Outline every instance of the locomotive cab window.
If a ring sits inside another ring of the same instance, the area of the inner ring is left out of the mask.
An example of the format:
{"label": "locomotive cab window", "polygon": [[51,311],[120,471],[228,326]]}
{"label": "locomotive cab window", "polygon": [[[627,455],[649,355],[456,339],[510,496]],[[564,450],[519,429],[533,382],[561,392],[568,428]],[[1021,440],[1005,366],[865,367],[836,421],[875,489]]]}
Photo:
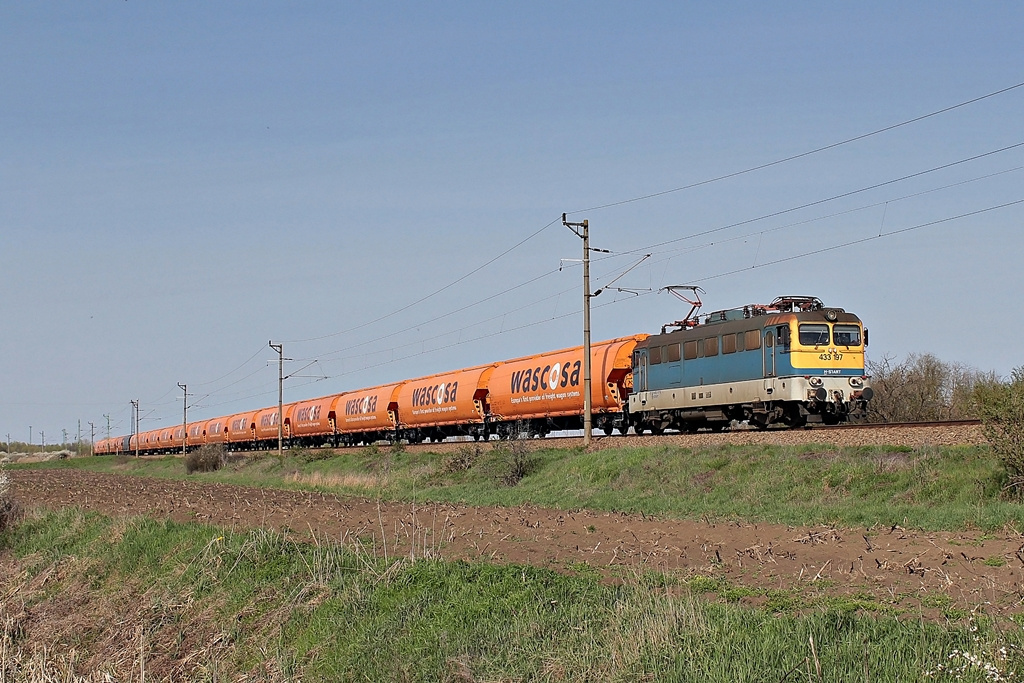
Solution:
{"label": "locomotive cab window", "polygon": [[684,360],[690,360],[698,358],[698,345],[696,339],[691,341],[686,341],[683,346]]}
{"label": "locomotive cab window", "polygon": [[676,362],[680,361],[681,357],[681,347],[679,343],[668,345],[667,350],[667,358],[668,362]]}
{"label": "locomotive cab window", "polygon": [[706,357],[717,356],[719,351],[719,341],[718,337],[711,337],[704,340],[704,354]]}
{"label": "locomotive cab window", "polygon": [[790,329],[788,325],[784,325],[776,327],[776,333],[778,344],[782,353],[788,353],[790,350]]}
{"label": "locomotive cab window", "polygon": [[829,329],[827,324],[801,324],[799,327],[799,341],[802,346],[823,346],[829,344]]}
{"label": "locomotive cab window", "polygon": [[859,327],[855,325],[841,324],[836,324],[833,328],[833,338],[835,344],[849,347],[861,345],[861,337]]}
{"label": "locomotive cab window", "polygon": [[661,347],[649,347],[649,360],[650,364],[660,364],[662,361]]}
{"label": "locomotive cab window", "polygon": [[761,341],[760,330],[754,329],[755,330],[750,330],[745,333],[745,350],[756,350],[761,348]]}

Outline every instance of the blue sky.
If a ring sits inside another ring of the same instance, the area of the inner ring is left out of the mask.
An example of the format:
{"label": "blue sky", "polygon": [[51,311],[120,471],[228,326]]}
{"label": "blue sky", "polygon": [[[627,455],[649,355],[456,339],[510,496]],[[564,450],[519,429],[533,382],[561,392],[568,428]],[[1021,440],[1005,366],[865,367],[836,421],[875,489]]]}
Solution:
{"label": "blue sky", "polygon": [[129,399],[141,400],[144,429],[180,421],[180,382],[189,384],[191,417],[211,417],[276,403],[276,368],[267,340],[285,341],[287,400],[296,400],[581,343],[579,264],[579,240],[555,221],[564,210],[591,223],[593,245],[616,253],[593,263],[596,288],[651,251],[654,255],[617,283],[643,295],[607,292],[594,301],[594,339],[654,331],[686,310],[658,288],[671,284],[703,285],[707,310],[770,300],[780,294],[810,294],[859,314],[871,330],[871,357],[926,352],[1004,375],[1023,362],[1019,308],[1022,205],[991,208],[1024,199],[1024,147],[988,154],[1024,141],[1024,87],[787,163],[639,201],[597,208],[735,173],[868,133],[1024,82],[1023,10],[1017,3],[648,3],[642,6],[610,3],[42,3],[0,4],[0,320],[0,438],[56,441],[92,420],[102,434],[128,432]]}

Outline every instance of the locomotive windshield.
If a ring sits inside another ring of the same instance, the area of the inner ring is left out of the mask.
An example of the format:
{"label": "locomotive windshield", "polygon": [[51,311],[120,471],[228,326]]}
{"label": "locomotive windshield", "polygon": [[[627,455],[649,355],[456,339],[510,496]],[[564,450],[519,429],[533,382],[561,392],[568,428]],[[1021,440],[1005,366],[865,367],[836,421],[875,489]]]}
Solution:
{"label": "locomotive windshield", "polygon": [[799,327],[799,341],[802,346],[816,346],[829,344],[829,329],[827,324],[801,324]]}
{"label": "locomotive windshield", "polygon": [[861,340],[860,329],[857,325],[836,324],[833,328],[833,337],[836,345],[849,346],[861,346]]}

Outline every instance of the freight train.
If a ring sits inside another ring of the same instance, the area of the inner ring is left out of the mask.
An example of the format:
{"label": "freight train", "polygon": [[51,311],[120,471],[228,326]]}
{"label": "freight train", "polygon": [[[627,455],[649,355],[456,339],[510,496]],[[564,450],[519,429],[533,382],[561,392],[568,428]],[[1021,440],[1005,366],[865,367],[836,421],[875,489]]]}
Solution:
{"label": "freight train", "polygon": [[[593,427],[605,433],[718,430],[741,423],[763,429],[773,425],[800,426],[810,423],[834,424],[863,419],[872,391],[863,361],[869,334],[858,317],[840,308],[826,307],[815,297],[787,296],[766,305],[756,304],[699,315],[700,298],[685,319],[664,327],[659,335],[640,334],[596,343],[591,346],[591,394]],[[383,441],[417,443],[457,437],[480,439],[532,436],[583,428],[583,347],[575,347],[287,404],[280,410],[275,406],[98,441],[95,453],[173,453],[219,443],[232,450],[257,450],[277,447],[279,414],[287,447],[352,446]]]}

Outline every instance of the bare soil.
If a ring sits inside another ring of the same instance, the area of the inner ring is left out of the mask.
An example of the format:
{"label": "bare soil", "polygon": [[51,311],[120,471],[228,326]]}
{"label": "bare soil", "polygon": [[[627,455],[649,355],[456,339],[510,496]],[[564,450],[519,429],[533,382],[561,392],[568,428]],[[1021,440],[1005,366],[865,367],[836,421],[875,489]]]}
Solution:
{"label": "bare soil", "polygon": [[[580,562],[598,569],[609,581],[620,581],[645,570],[662,571],[684,578],[699,575],[724,579],[729,585],[794,591],[807,598],[825,596],[861,598],[941,620],[942,608],[1007,615],[1020,611],[1024,590],[1024,536],[1011,530],[995,534],[976,531],[930,533],[896,528],[791,527],[765,524],[699,522],[583,510],[559,510],[526,506],[514,508],[475,507],[447,504],[403,504],[314,493],[64,470],[11,470],[14,494],[24,503],[52,509],[75,506],[114,516],[147,516],[208,523],[236,530],[271,526],[299,539],[358,539],[375,545],[378,554],[527,564],[572,572]],[[756,596],[742,599],[755,606],[765,598]]]}

